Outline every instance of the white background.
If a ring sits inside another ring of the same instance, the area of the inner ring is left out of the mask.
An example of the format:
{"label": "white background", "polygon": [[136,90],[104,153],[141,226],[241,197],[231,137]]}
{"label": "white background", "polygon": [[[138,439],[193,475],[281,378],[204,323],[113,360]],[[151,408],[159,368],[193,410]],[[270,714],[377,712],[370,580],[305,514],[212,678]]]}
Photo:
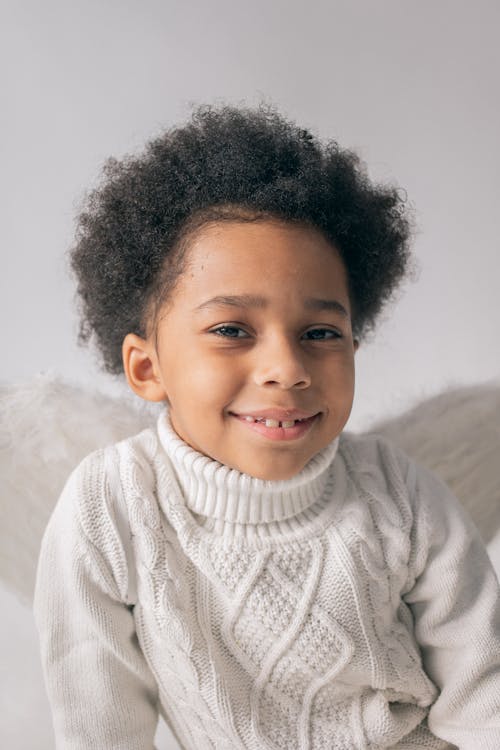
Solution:
{"label": "white background", "polygon": [[[215,0],[192,2],[175,0],[14,0],[3,4],[0,46],[2,61],[1,148],[2,272],[1,276],[2,334],[1,378],[10,381],[28,379],[41,370],[51,370],[74,381],[116,391],[118,384],[99,374],[90,353],[77,349],[72,283],[68,277],[65,254],[73,239],[73,219],[86,190],[94,185],[105,158],[139,150],[147,139],[188,117],[192,104],[222,101],[251,104],[263,98],[321,137],[332,138],[360,152],[374,178],[393,181],[404,187],[416,209],[419,230],[414,247],[420,273],[383,320],[374,339],[364,344],[357,356],[357,395],[350,427],[361,428],[377,417],[399,411],[418,399],[453,385],[497,379],[500,375],[499,237],[500,233],[500,85],[500,4],[495,0],[423,0],[419,3],[406,0],[303,0]],[[5,594],[3,608],[9,611],[8,627],[24,645],[27,660],[21,665],[15,653],[5,665],[4,689],[15,670],[34,706],[39,677],[32,624],[21,624],[14,605]],[[41,723],[35,745],[17,732],[9,748],[48,747],[48,726]],[[19,706],[18,713],[35,715],[31,708]]]}
{"label": "white background", "polygon": [[350,426],[355,428],[452,384],[481,382],[500,376],[499,238],[500,234],[500,85],[500,5],[496,0],[415,2],[392,0],[290,2],[286,0],[183,2],[176,0],[17,0],[4,14],[1,70],[8,73],[2,107],[2,233],[4,266],[2,276],[2,379],[27,379],[40,370],[51,370],[79,382],[114,388],[110,377],[99,375],[92,356],[75,345],[77,323],[73,308],[73,285],[68,276],[65,254],[73,239],[73,219],[87,189],[94,185],[105,158],[139,150],[148,138],[188,117],[192,103],[221,101],[255,103],[264,98],[275,103],[283,113],[322,136],[358,150],[374,178],[395,181],[406,190],[416,209],[419,231],[413,248],[420,267],[418,281],[411,283],[374,336],[358,353],[357,398]]}

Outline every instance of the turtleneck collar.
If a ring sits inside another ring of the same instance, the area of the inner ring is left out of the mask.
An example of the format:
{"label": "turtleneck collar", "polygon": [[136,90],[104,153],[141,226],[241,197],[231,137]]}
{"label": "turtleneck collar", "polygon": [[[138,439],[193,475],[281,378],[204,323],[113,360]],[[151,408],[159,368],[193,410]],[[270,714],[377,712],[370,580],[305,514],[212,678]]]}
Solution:
{"label": "turtleneck collar", "polygon": [[171,460],[187,506],[192,512],[219,521],[241,524],[258,524],[283,521],[298,515],[318,501],[324,493],[329,474],[328,469],[334,458],[338,447],[338,438],[314,456],[300,472],[290,479],[273,481],[256,478],[224,465],[192,448],[176,434],[172,426],[167,409],[158,418],[158,432],[161,444]]}

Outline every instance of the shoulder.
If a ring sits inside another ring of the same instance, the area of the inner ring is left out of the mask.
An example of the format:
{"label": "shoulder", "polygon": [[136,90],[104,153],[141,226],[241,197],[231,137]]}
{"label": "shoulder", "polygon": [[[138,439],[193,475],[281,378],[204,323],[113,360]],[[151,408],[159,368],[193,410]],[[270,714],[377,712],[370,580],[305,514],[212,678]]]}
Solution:
{"label": "shoulder", "polygon": [[376,434],[355,435],[348,434],[343,435],[339,445],[339,450],[344,458],[349,476],[359,488],[384,501],[375,504],[380,508],[387,507],[398,507],[408,519],[412,534],[421,540],[439,537],[441,532],[442,540],[455,524],[466,526],[470,531],[473,525],[468,515],[446,483],[426,467],[417,462],[386,437]]}
{"label": "shoulder", "polygon": [[138,488],[148,474],[156,447],[156,437],[153,429],[147,429],[137,435],[94,451],[85,457],[70,475],[57,502],[46,528],[42,544],[48,550],[63,547],[71,550],[71,554],[87,561],[89,574],[104,585],[111,596],[124,600],[128,586],[127,576],[126,539],[129,533],[128,522],[122,523],[121,499],[129,494],[124,491],[128,477],[134,474]]}
{"label": "shoulder", "polygon": [[449,487],[437,476],[427,468],[417,462],[400,448],[396,443],[377,433],[360,434],[344,433],[341,437],[338,450],[344,458],[349,473],[355,480],[357,476],[370,477],[387,489],[404,488],[412,505],[421,506],[458,505]]}
{"label": "shoulder", "polygon": [[371,476],[373,481],[377,480],[381,485],[387,488],[393,485],[402,483],[406,485],[411,478],[411,459],[395,444],[383,436],[375,433],[357,434],[347,432],[340,435],[339,452],[345,461],[347,470],[351,478],[355,480],[360,476]]}
{"label": "shoulder", "polygon": [[115,471],[125,475],[128,470],[136,466],[141,466],[144,470],[153,462],[153,458],[157,449],[157,438],[154,429],[148,428],[136,435],[96,450],[86,456],[71,473],[65,485],[65,493],[69,491],[78,498],[77,508],[79,519],[85,521],[92,513],[92,506],[102,501],[114,481]]}
{"label": "shoulder", "polygon": [[151,479],[152,460],[157,448],[157,438],[154,430],[149,428],[136,435],[94,451],[83,459],[70,475],[54,510],[53,516],[58,519],[61,525],[72,525],[76,527],[89,545],[96,550],[102,550],[119,544],[119,535],[116,522],[117,513],[116,508],[117,498],[130,483],[130,478],[134,477],[134,485],[144,488]]}
{"label": "shoulder", "polygon": [[341,436],[339,451],[345,463],[346,471],[350,481],[356,490],[356,496],[362,498],[364,505],[369,505],[370,513],[378,525],[385,522],[381,520],[391,517],[397,520],[397,524],[408,534],[423,533],[426,537],[436,520],[457,512],[457,502],[445,484],[424,467],[417,463],[393,442],[385,437],[375,433],[358,435],[346,433]]}

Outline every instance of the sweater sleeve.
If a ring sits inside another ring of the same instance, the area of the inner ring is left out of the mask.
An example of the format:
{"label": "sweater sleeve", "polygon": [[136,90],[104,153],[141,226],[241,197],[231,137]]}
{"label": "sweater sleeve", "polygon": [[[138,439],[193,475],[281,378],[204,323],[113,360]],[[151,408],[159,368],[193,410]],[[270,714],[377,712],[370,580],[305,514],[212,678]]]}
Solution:
{"label": "sweater sleeve", "polygon": [[124,604],[123,589],[126,584],[126,560],[116,528],[104,468],[103,455],[101,451],[87,458],[70,477],[56,506],[43,536],[37,571],[34,602],[34,617],[39,636],[42,666],[53,718],[57,750],[90,750],[96,748],[111,750],[150,750],[154,748],[154,736],[158,719],[158,689],[137,639],[132,606]]}
{"label": "sweater sleeve", "polygon": [[425,470],[410,463],[408,479],[412,490],[414,506],[413,551],[411,588],[403,597],[413,612],[416,637],[422,652],[424,668],[441,692],[428,714],[429,729],[437,736],[455,745],[461,750],[498,750],[500,746],[500,593],[496,576],[478,532],[454,496],[442,482]]}

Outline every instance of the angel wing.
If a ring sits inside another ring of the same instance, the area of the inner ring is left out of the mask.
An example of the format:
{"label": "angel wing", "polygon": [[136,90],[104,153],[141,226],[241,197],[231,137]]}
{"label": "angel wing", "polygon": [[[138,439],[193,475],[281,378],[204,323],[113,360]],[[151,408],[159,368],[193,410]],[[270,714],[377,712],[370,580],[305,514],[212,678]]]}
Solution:
{"label": "angel wing", "polygon": [[36,568],[42,535],[56,501],[69,474],[86,455],[96,449],[137,433],[153,422],[152,412],[133,404],[129,396],[127,401],[66,383],[55,375],[43,374],[26,383],[0,386],[0,470],[2,478],[2,496],[0,504],[0,580],[25,604],[32,605]]}
{"label": "angel wing", "polygon": [[423,401],[396,418],[376,424],[369,432],[379,432],[401,447],[407,454],[441,478],[452,490],[465,507],[477,526],[486,544],[492,540],[500,528],[500,382],[453,389]]}
{"label": "angel wing", "polygon": [[[44,528],[68,475],[84,456],[97,448],[134,434],[154,422],[155,411],[132,403],[131,398],[119,399],[66,383],[54,375],[39,375],[32,381],[19,385],[0,386],[0,468],[3,481],[3,494],[0,506],[0,579],[23,603],[31,605],[39,548]],[[419,462],[431,469],[447,483],[467,508],[487,543],[500,527],[500,384],[455,389],[424,401],[395,419],[378,424],[371,430],[384,434]]]}

